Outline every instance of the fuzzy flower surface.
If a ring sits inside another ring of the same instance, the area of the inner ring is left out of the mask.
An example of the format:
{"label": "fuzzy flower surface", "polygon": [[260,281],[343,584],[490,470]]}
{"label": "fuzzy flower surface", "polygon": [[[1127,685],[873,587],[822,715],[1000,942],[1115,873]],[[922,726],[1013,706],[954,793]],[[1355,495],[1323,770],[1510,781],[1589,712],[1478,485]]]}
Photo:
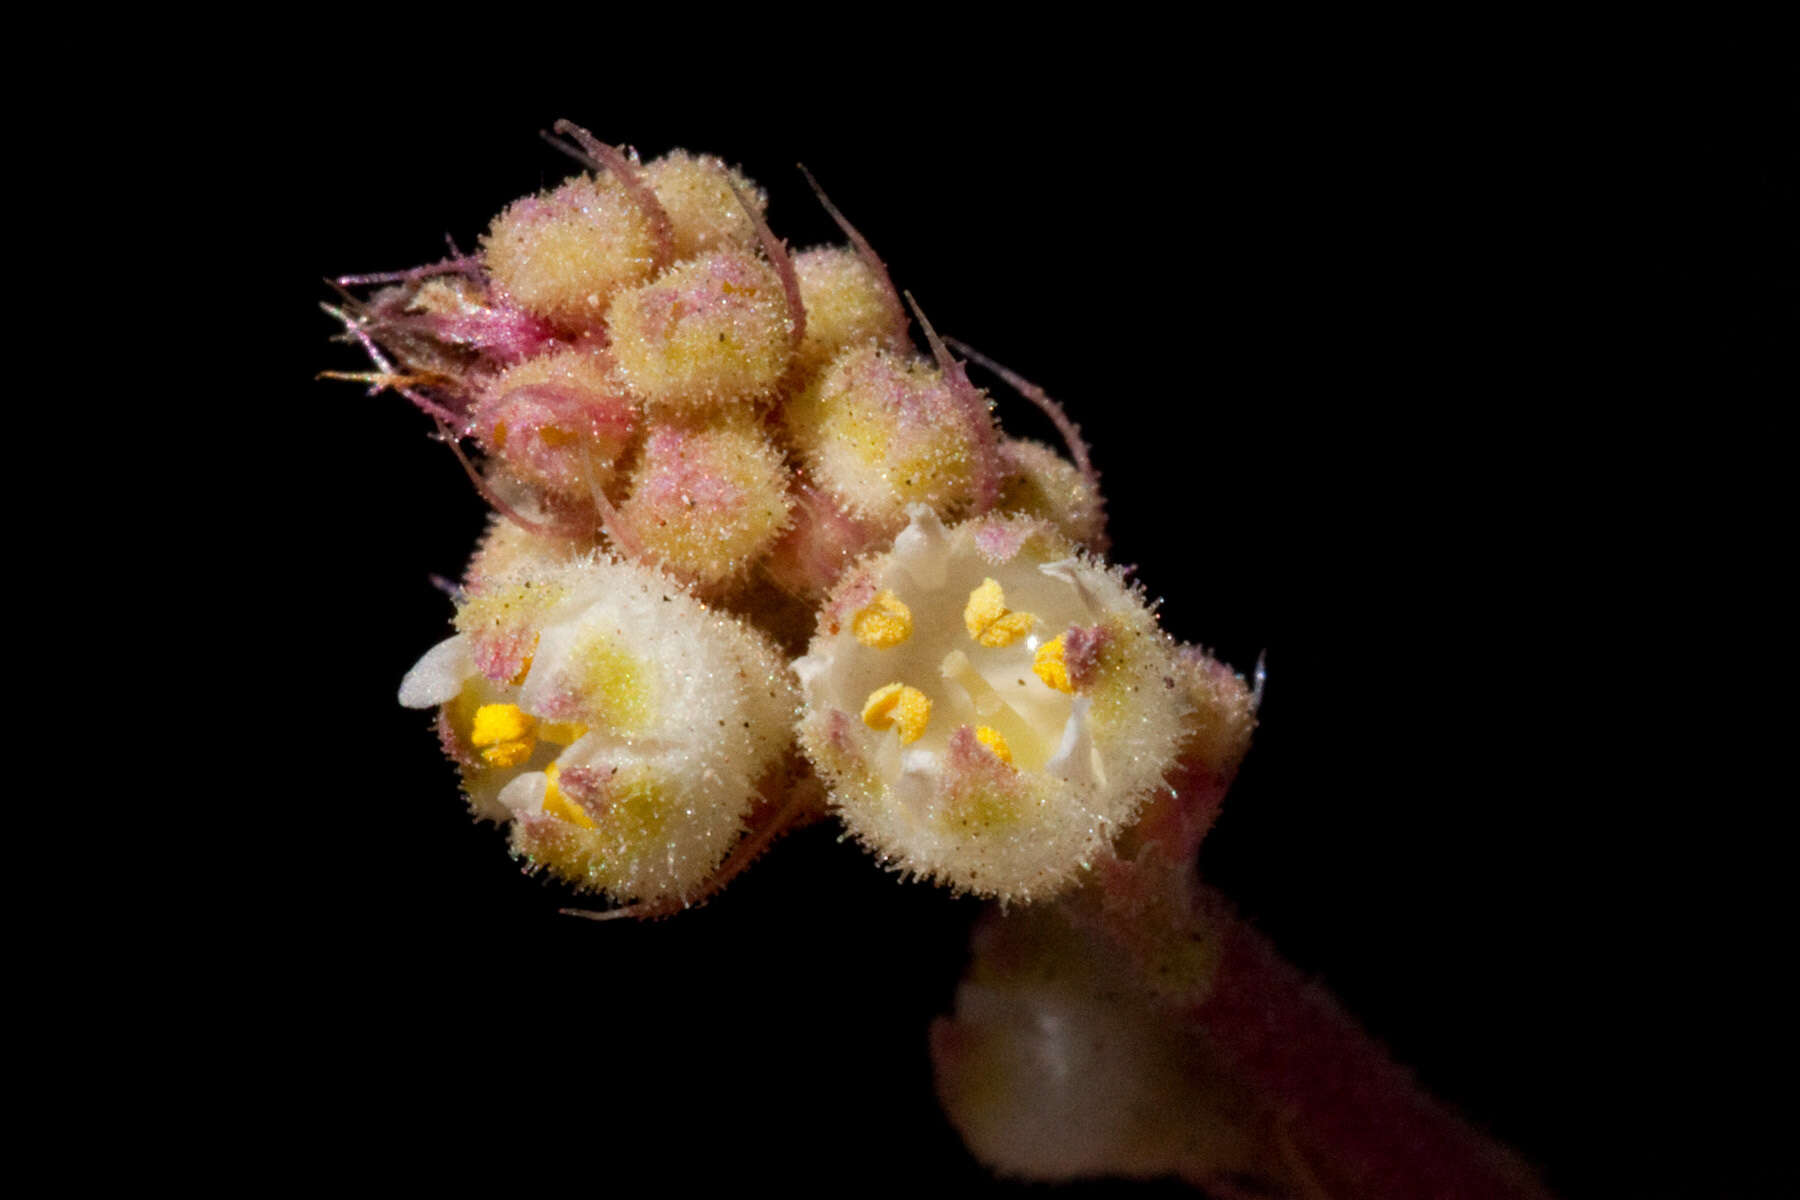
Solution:
{"label": "fuzzy flower surface", "polygon": [[376,369],[348,376],[399,392],[432,418],[497,516],[465,567],[452,636],[426,652],[401,686],[402,704],[437,711],[437,731],[477,818],[502,824],[526,866],[650,916],[708,897],[785,828],[835,814],[885,864],[963,891],[1021,901],[1058,894],[1079,881],[1163,784],[1178,754],[1189,694],[1177,685],[1176,650],[1123,575],[1096,556],[1105,546],[1104,509],[1084,442],[1056,404],[994,364],[984,364],[1049,414],[1072,454],[1006,435],[988,398],[916,309],[929,354],[913,343],[908,309],[879,256],[821,193],[848,242],[791,253],[769,228],[769,195],[725,160],[678,150],[647,162],[559,121],[560,146],[586,170],[501,209],[472,255],[408,271],[338,281],[379,290],[333,310]]}
{"label": "fuzzy flower surface", "polygon": [[774,647],[743,623],[702,607],[673,580],[647,568],[592,554],[560,563],[522,565],[470,591],[456,614],[457,633],[429,650],[403,681],[399,700],[409,707],[440,707],[439,735],[462,771],[465,790],[477,817],[509,823],[514,849],[532,864],[576,885],[622,901],[667,899],[695,892],[735,839],[789,740],[795,697]]}
{"label": "fuzzy flower surface", "polygon": [[1023,901],[1050,895],[1069,885],[1162,783],[1181,743],[1186,694],[1175,684],[1175,648],[1119,573],[1079,554],[1053,526],[1025,518],[985,518],[948,527],[920,504],[890,550],[858,565],[825,604],[818,634],[795,668],[806,702],[801,744],[827,780],[843,820],[874,852],[905,870],[963,890]]}

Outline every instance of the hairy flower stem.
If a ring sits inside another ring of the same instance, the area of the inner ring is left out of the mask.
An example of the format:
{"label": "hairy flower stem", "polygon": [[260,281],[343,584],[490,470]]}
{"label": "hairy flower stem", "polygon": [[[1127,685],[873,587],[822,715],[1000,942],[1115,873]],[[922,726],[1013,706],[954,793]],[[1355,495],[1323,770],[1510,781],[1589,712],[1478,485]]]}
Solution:
{"label": "hairy flower stem", "polygon": [[1338,1200],[1359,1197],[1405,1200],[1452,1196],[1472,1200],[1549,1196],[1522,1161],[1425,1094],[1408,1072],[1350,1018],[1324,990],[1279,956],[1271,942],[1234,914],[1221,894],[1202,886],[1199,903],[1216,936],[1217,966],[1210,994],[1185,1017],[1204,1030],[1232,1068],[1283,1114],[1283,1129],[1325,1191]]}
{"label": "hairy flower stem", "polygon": [[[1203,653],[1188,652],[1181,663],[1198,702],[1182,758],[1166,777],[1167,787],[1093,867],[1089,883],[1045,910],[990,915],[979,929],[955,1015],[934,1029],[933,1049],[946,1106],[976,1153],[1001,1170],[1043,1180],[1118,1173],[1143,1178],[1174,1173],[1219,1195],[1275,1195],[1334,1200],[1524,1200],[1548,1195],[1526,1165],[1437,1102],[1317,984],[1289,963],[1215,891],[1202,884],[1193,864],[1242,759],[1260,694]],[[1069,1095],[1093,1096],[1092,1107],[1069,1108]]]}
{"label": "hairy flower stem", "polygon": [[1203,1036],[1225,1065],[1277,1115],[1279,1138],[1295,1186],[1340,1200],[1409,1200],[1452,1196],[1464,1200],[1521,1200],[1549,1196],[1524,1163],[1426,1094],[1403,1066],[1351,1019],[1327,991],[1281,957],[1271,941],[1240,918],[1224,895],[1200,882],[1191,866],[1200,841],[1216,818],[1236,765],[1213,766],[1199,756],[1185,761],[1172,779],[1176,792],[1152,808],[1128,835],[1115,862],[1097,864],[1095,886],[1064,901],[1065,910],[1079,924],[1098,931],[1138,963],[1148,979],[1166,975],[1169,948],[1192,936],[1205,948],[1204,981],[1193,1000],[1176,1006],[1179,1020]]}

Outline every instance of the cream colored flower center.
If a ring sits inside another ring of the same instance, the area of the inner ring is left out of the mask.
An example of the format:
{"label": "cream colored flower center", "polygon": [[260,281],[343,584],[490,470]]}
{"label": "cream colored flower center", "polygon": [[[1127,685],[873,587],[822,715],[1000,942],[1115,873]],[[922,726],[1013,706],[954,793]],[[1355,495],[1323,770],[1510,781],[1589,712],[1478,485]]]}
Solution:
{"label": "cream colored flower center", "polygon": [[870,599],[848,615],[843,632],[801,666],[814,696],[860,718],[862,742],[881,775],[892,783],[935,770],[952,737],[964,726],[1001,762],[1020,771],[1089,774],[1089,762],[1069,763],[1070,752],[1090,750],[1079,728],[1085,721],[1085,703],[1075,696],[1062,662],[1063,633],[1077,623],[1092,623],[1098,615],[1062,564],[1041,564],[1024,552],[1001,564],[984,559],[966,536],[955,536],[934,521],[917,521],[899,539]]}

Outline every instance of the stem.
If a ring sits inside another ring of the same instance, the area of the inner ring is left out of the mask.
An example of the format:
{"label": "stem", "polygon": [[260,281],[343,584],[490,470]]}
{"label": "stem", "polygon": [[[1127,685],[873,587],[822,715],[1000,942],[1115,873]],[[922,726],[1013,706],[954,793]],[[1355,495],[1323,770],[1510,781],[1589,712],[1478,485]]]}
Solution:
{"label": "stem", "polygon": [[1211,993],[1187,1015],[1204,1030],[1233,1069],[1286,1116],[1285,1132],[1332,1196],[1404,1200],[1445,1197],[1479,1200],[1549,1196],[1523,1162],[1423,1092],[1411,1075],[1349,1017],[1326,991],[1280,957],[1271,942],[1235,915],[1219,892],[1201,887],[1199,899],[1217,938],[1219,960]]}

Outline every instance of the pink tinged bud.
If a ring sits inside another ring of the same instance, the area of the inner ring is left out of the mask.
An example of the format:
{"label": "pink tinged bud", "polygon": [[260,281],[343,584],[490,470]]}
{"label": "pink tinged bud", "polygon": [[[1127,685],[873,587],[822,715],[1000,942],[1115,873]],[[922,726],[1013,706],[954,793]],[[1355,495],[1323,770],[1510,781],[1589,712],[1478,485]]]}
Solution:
{"label": "pink tinged bud", "polygon": [[627,448],[638,421],[636,403],[611,372],[609,357],[597,349],[571,349],[523,362],[498,375],[477,407],[470,424],[487,452],[501,459],[513,473],[566,499],[587,502],[595,488],[604,488],[612,479],[615,463]]}
{"label": "pink tinged bud", "polygon": [[580,149],[575,149],[552,138],[550,143],[625,189],[648,223],[653,241],[652,271],[660,271],[673,259],[673,239],[670,219],[654,192],[645,181],[635,157],[595,137],[590,131],[565,119],[559,119],[552,128],[556,134],[569,136]]}
{"label": "pink tinged bud", "polygon": [[909,294],[907,298],[929,344],[933,357],[962,412],[971,446],[971,463],[973,503],[972,511],[977,515],[985,515],[992,510],[999,497],[1001,465],[998,447],[998,434],[991,415],[992,406],[985,394],[971,383],[964,364],[952,358],[946,346],[922,311]]}
{"label": "pink tinged bud", "polygon": [[1094,551],[1104,550],[1104,508],[1098,491],[1074,466],[1049,447],[1034,441],[1004,439],[999,446],[1003,472],[997,509],[1051,521],[1068,539]]}
{"label": "pink tinged bud", "polygon": [[1184,768],[1204,778],[1229,783],[1248,749],[1256,724],[1260,693],[1230,667],[1197,646],[1183,646],[1178,656],[1178,680],[1187,693],[1192,705],[1186,722],[1182,754]]}
{"label": "pink tinged bud", "polygon": [[739,196],[760,214],[767,211],[767,196],[746,176],[716,157],[675,150],[642,168],[643,177],[654,192],[671,224],[674,258],[682,261],[712,250],[726,247],[753,248],[758,240],[755,227],[739,200]]}
{"label": "pink tinged bud", "polygon": [[784,420],[812,479],[850,512],[879,528],[894,529],[904,522],[907,505],[923,503],[942,516],[971,507],[985,449],[962,396],[942,372],[925,361],[893,354],[871,344],[845,351],[784,411]]}
{"label": "pink tinged bud", "polygon": [[498,363],[510,364],[557,346],[557,328],[548,320],[496,299],[480,283],[461,275],[432,279],[420,284],[406,305],[414,327],[447,344],[471,349]]}
{"label": "pink tinged bud", "polygon": [[792,321],[780,274],[746,249],[726,248],[677,265],[652,282],[621,292],[607,314],[612,346],[621,374],[633,391],[657,409],[696,412],[725,404],[759,402],[773,396],[792,360]]}
{"label": "pink tinged bud", "polygon": [[597,549],[592,539],[543,534],[531,531],[502,516],[490,518],[489,526],[465,569],[464,586],[467,592],[478,592],[495,586],[507,576],[523,571],[546,571]]}
{"label": "pink tinged bud", "polygon": [[501,300],[569,331],[598,330],[615,293],[650,276],[660,246],[653,224],[625,186],[610,176],[598,179],[582,174],[549,191],[517,201],[496,217],[483,242],[483,260]]}
{"label": "pink tinged bud", "polygon": [[619,510],[647,556],[684,581],[707,587],[740,578],[786,529],[791,504],[788,473],[781,456],[750,413],[738,409],[702,422],[663,422],[651,427],[632,478],[632,492]]}
{"label": "pink tinged bud", "polygon": [[793,498],[793,519],[789,528],[773,546],[763,565],[777,585],[811,603],[828,590],[856,558],[874,546],[879,539],[878,529],[850,515],[829,496],[808,484],[801,484]]}
{"label": "pink tinged bud", "polygon": [[793,256],[807,321],[805,337],[798,352],[798,367],[804,375],[816,374],[848,347],[874,342],[892,351],[903,352],[908,346],[907,320],[888,284],[861,256],[848,247],[819,247]]}
{"label": "pink tinged bud", "polygon": [[559,344],[554,326],[544,319],[514,307],[499,304],[469,317],[445,321],[438,332],[444,340],[465,345],[500,363],[514,363]]}

